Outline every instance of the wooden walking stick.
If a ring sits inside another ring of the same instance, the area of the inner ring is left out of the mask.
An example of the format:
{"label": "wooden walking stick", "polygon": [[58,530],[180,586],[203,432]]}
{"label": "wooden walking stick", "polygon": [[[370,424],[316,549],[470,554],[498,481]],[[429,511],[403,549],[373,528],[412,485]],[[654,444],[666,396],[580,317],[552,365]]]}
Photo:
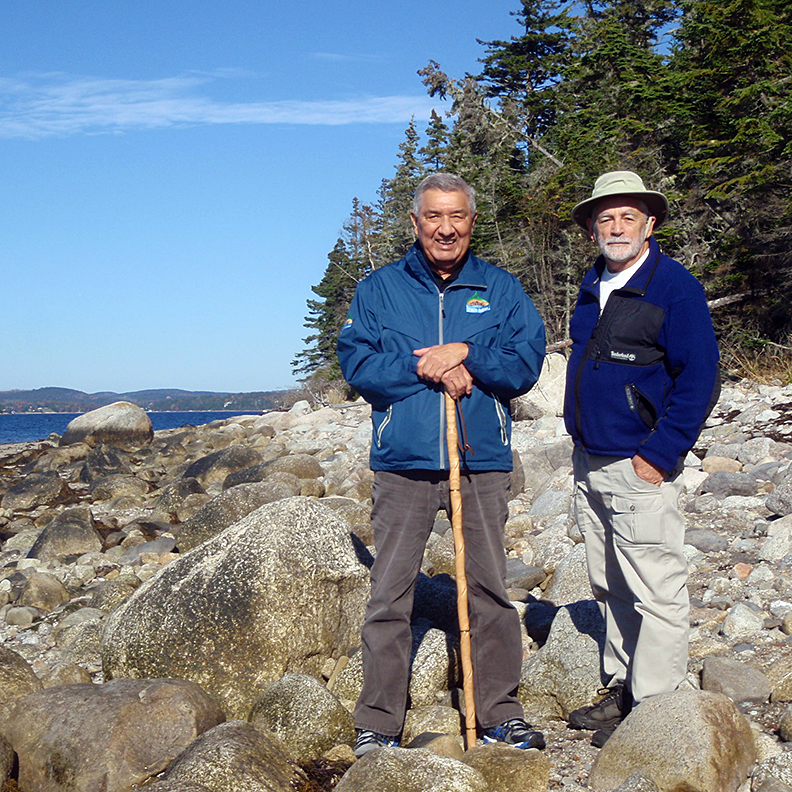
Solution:
{"label": "wooden walking stick", "polygon": [[465,567],[465,546],[462,525],[462,504],[460,486],[460,465],[458,449],[458,438],[455,400],[446,392],[445,397],[448,453],[449,457],[449,484],[451,508],[451,519],[455,552],[455,573],[457,589],[457,607],[460,632],[460,648],[463,676],[463,689],[465,704],[466,742],[468,749],[474,747],[477,741],[475,704],[473,690],[473,674],[468,603],[468,591]]}

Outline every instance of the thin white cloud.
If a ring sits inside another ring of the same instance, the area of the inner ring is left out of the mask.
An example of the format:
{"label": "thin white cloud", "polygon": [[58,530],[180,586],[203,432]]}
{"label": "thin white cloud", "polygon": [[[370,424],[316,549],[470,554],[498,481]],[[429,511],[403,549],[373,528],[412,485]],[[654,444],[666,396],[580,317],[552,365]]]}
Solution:
{"label": "thin white cloud", "polygon": [[267,124],[340,125],[358,123],[406,123],[414,116],[419,119],[428,119],[434,103],[428,96],[372,96],[350,99],[317,101],[287,100],[255,102],[223,102],[209,96],[209,87],[220,75],[193,73],[184,76],[151,80],[126,80],[77,77],[60,73],[0,78],[0,137],[37,138],[75,134],[117,133],[132,129],[219,124]]}

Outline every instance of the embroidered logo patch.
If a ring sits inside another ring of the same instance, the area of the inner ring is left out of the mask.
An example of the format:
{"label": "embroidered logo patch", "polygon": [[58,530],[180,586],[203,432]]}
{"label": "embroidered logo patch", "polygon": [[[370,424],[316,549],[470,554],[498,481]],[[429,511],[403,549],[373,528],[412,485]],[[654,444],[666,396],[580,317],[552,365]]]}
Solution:
{"label": "embroidered logo patch", "polygon": [[350,317],[348,317],[345,322],[341,329],[342,329],[342,331],[353,324],[353,319]]}
{"label": "embroidered logo patch", "polygon": [[477,291],[476,291],[468,301],[466,305],[466,312],[471,313],[482,313],[490,310],[490,305],[488,301],[481,297]]}

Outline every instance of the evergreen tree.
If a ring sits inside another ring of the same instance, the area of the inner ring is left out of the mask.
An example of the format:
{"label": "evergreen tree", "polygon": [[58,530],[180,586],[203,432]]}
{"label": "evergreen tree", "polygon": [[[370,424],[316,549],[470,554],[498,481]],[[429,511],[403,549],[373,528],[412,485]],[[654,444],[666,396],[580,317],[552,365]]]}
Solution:
{"label": "evergreen tree", "polygon": [[417,151],[422,165],[427,174],[444,170],[449,140],[449,128],[433,108],[431,114],[430,123],[426,131],[427,143]]}
{"label": "evergreen tree", "polygon": [[383,181],[379,192],[380,198],[378,209],[381,232],[378,238],[377,256],[382,262],[396,261],[404,255],[414,242],[414,234],[409,215],[412,208],[412,200],[416,187],[425,174],[423,165],[418,156],[418,145],[420,138],[413,119],[405,131],[405,140],[400,144],[395,176],[391,179]]}

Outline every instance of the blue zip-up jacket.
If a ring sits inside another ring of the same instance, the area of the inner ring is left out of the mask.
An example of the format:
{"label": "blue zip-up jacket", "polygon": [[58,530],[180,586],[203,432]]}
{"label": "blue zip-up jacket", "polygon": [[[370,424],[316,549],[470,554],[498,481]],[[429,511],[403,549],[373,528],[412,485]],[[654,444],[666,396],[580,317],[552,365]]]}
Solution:
{"label": "blue zip-up jacket", "polygon": [[538,378],[545,352],[544,326],[531,301],[514,276],[469,254],[456,280],[441,293],[419,247],[415,244],[403,259],[372,272],[357,287],[348,318],[338,338],[338,356],[345,379],[372,405],[373,431],[370,462],[373,471],[448,470],[443,388],[418,378],[415,349],[452,342],[466,342],[470,351],[463,364],[474,378],[472,395],[460,399],[468,443],[472,450],[461,454],[462,467],[471,471],[512,470],[510,399],[528,391]]}
{"label": "blue zip-up jacket", "polygon": [[612,292],[601,315],[599,309],[599,282],[606,263],[601,256],[583,280],[570,326],[573,347],[567,370],[564,422],[576,445],[590,454],[631,458],[637,453],[663,470],[673,471],[681,457],[691,449],[719,393],[718,349],[703,287],[680,263],[662,254],[654,238],[650,238],[650,254],[624,288]]}

